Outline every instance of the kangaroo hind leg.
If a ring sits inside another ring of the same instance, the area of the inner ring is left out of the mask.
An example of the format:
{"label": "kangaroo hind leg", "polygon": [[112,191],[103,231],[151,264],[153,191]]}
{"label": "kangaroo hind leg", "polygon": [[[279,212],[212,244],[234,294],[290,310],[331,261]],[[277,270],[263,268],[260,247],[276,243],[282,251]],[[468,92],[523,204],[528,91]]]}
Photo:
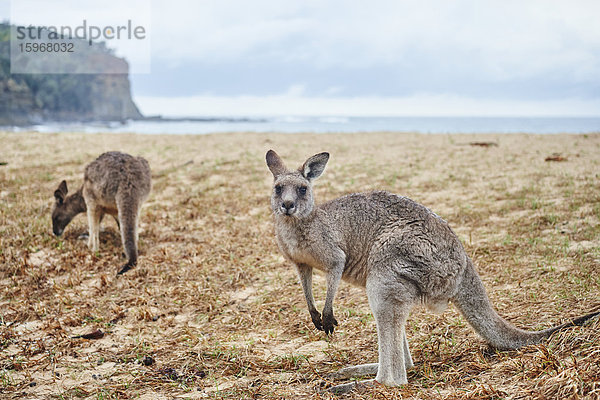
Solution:
{"label": "kangaroo hind leg", "polygon": [[413,362],[408,343],[406,335],[406,331],[405,326],[402,331],[403,337],[403,342],[404,348],[403,346],[404,354],[404,359],[406,370],[412,369],[414,366],[414,362]]}
{"label": "kangaroo hind leg", "polygon": [[373,279],[367,281],[367,292],[370,306],[376,321],[378,338],[379,356],[379,363],[359,365],[342,369],[331,377],[346,379],[370,375],[376,375],[375,380],[348,383],[335,386],[329,389],[336,393],[344,393],[352,390],[358,385],[371,385],[375,382],[390,386],[398,386],[407,383],[407,369],[412,368],[413,364],[406,337],[405,325],[412,304],[411,295],[412,288],[409,284],[406,289],[388,286],[390,285]]}
{"label": "kangaroo hind leg", "polygon": [[87,208],[88,228],[88,247],[94,252],[99,251],[99,244],[100,222],[102,218],[103,214],[102,210],[100,208],[90,204]]}
{"label": "kangaroo hind leg", "polygon": [[376,377],[376,381],[387,386],[398,386],[407,383],[407,366],[412,366],[412,362],[406,340],[405,326],[410,307],[405,303],[394,301],[392,295],[383,293],[390,288],[376,288],[368,290],[369,296],[369,302],[377,325],[379,362]]}

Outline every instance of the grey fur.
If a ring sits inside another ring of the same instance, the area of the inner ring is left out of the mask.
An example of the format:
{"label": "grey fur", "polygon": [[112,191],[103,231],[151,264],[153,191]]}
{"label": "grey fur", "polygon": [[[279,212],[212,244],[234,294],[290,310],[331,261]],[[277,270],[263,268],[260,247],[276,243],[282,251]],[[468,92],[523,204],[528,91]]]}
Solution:
{"label": "grey fur", "polygon": [[84,183],[78,191],[69,196],[66,181],[62,181],[55,193],[56,203],[52,213],[53,231],[55,235],[60,236],[70,221],[78,214],[87,211],[89,230],[88,247],[95,252],[99,250],[99,227],[104,214],[110,214],[118,221],[123,245],[127,257],[127,261],[118,274],[124,273],[136,264],[138,253],[137,248],[138,234],[137,227],[142,204],[149,195],[151,188],[151,174],[148,162],[143,157],[136,157],[120,152],[109,152],[101,154],[97,159],[86,166],[84,173]]}
{"label": "grey fur", "polygon": [[[525,345],[540,342],[557,330],[574,324],[570,323],[538,332],[529,332],[516,328],[501,318],[492,307],[480,278],[457,236],[445,221],[427,208],[409,199],[383,191],[349,194],[315,207],[311,183],[322,173],[329,158],[329,153],[321,153],[311,157],[297,170],[288,170],[279,156],[271,149],[266,156],[267,164],[274,177],[271,205],[274,213],[276,235],[279,247],[287,259],[296,265],[312,320],[317,329],[332,333],[337,322],[333,312],[333,302],[341,279],[366,288],[369,304],[376,321],[379,347],[379,363],[341,369],[338,376],[345,377],[369,374],[376,371],[376,381],[389,386],[395,386],[407,383],[406,370],[413,366],[406,338],[405,323],[412,307],[421,304],[437,312],[443,311],[451,300],[477,332],[491,345],[499,349],[515,349]],[[315,307],[311,286],[313,268],[324,271],[327,284],[326,298],[322,316]],[[581,318],[581,322],[598,314],[597,312]],[[353,385],[343,385],[336,389],[345,390]]]}

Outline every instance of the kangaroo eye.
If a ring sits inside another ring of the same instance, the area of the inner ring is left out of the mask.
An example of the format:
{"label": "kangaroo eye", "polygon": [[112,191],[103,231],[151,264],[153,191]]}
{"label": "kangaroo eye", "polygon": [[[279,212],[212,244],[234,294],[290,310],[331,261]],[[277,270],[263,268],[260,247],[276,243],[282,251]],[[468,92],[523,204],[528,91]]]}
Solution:
{"label": "kangaroo eye", "polygon": [[278,195],[280,195],[282,191],[282,186],[278,185],[276,186],[275,187],[275,193]]}
{"label": "kangaroo eye", "polygon": [[305,195],[307,191],[307,187],[303,186],[298,189],[299,194],[301,195]]}

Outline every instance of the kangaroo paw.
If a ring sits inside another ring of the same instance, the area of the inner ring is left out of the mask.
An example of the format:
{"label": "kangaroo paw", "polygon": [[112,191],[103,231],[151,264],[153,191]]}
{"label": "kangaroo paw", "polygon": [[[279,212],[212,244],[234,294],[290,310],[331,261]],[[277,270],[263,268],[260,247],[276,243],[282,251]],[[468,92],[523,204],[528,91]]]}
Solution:
{"label": "kangaroo paw", "polygon": [[323,329],[327,335],[332,334],[334,331],[334,327],[338,325],[338,323],[333,314],[324,314],[323,317]]}
{"label": "kangaroo paw", "polygon": [[315,312],[311,312],[311,318],[313,323],[317,330],[318,330],[322,331],[323,329],[321,317],[321,314],[317,311],[313,311]]}

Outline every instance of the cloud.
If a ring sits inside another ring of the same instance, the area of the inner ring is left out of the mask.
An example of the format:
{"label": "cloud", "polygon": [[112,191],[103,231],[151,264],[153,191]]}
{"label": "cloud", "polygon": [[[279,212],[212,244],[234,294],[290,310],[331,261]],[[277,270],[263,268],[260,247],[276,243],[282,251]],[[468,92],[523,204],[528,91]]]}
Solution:
{"label": "cloud", "polygon": [[252,63],[300,63],[317,68],[365,68],[377,65],[408,65],[416,61],[436,60],[437,68],[454,69],[472,66],[485,74],[502,79],[529,75],[553,68],[575,67],[581,75],[591,74],[599,69],[600,27],[595,16],[600,15],[600,3],[593,1],[555,2],[532,0],[526,2],[508,1],[417,1],[375,0],[367,4],[357,1],[254,1],[186,2],[177,0],[153,3],[155,23],[157,58],[199,61],[206,64],[243,60]]}
{"label": "cloud", "polygon": [[10,4],[9,0],[0,0],[0,22],[5,22],[3,21],[9,20],[10,12]]}
{"label": "cloud", "polygon": [[289,87],[285,94],[285,96],[294,97],[300,97],[305,93],[306,89],[305,85],[301,84],[294,84]]}
{"label": "cloud", "polygon": [[[199,1],[172,0],[168,2],[153,2],[153,69],[160,70],[163,77],[172,73],[171,94],[180,95],[210,92],[223,95],[241,94],[275,95],[302,81],[304,96],[382,96],[393,97],[414,95],[420,92],[452,93],[458,96],[536,99],[575,97],[597,98],[600,92],[600,26],[595,19],[600,13],[600,2],[579,0],[570,2],[535,0],[525,2],[492,0],[483,2],[468,0],[445,1],[441,0],[420,1],[374,0],[367,4],[361,1],[271,0],[243,1],[239,0]],[[159,86],[155,79],[134,78],[134,83],[144,94]],[[186,75],[187,71],[195,71],[195,79],[188,79],[179,91],[176,76]]]}

